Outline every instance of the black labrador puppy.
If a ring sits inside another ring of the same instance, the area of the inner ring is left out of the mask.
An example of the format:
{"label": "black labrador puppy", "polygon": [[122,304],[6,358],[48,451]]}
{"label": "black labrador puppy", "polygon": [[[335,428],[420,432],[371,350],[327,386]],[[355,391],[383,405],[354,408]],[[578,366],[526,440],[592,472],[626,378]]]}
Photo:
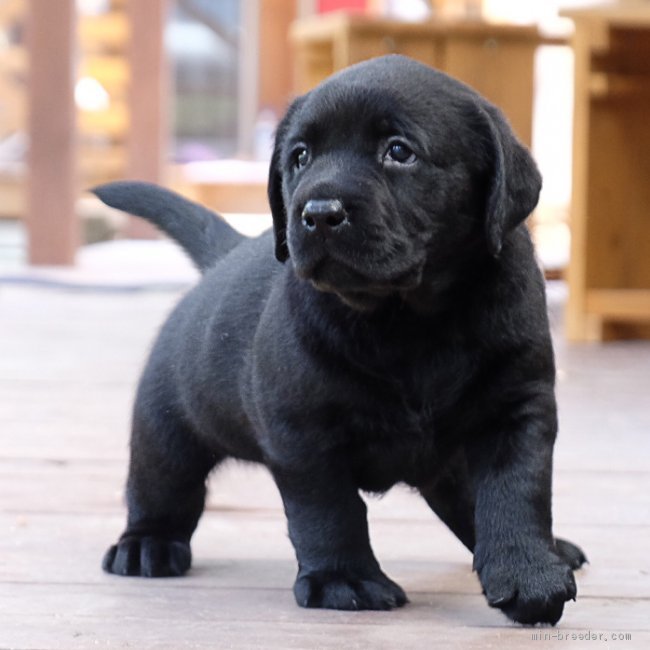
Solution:
{"label": "black labrador puppy", "polygon": [[275,229],[255,239],[245,239],[208,211],[152,184],[121,182],[98,187],[95,193],[108,204],[150,220],[182,245],[205,276],[180,303],[162,329],[142,377],[134,409],[128,488],[128,525],[104,558],[104,570],[121,575],[176,576],[191,567],[190,540],[203,509],[207,474],[228,457],[266,464],[280,489],[299,568],[293,592],[300,606],[345,609],[390,609],[408,602],[403,590],[383,573],[370,547],[362,490],[380,494],[400,481],[414,487],[470,551],[488,603],[520,623],[557,622],[576,589],[572,572],[586,560],[580,549],[551,535],[551,469],[557,425],[553,357],[543,282],[524,221],[536,204],[542,180],[529,153],[516,139],[502,114],[468,87],[435,70],[401,56],[387,56],[348,68],[293,102],[278,129],[268,188]]}

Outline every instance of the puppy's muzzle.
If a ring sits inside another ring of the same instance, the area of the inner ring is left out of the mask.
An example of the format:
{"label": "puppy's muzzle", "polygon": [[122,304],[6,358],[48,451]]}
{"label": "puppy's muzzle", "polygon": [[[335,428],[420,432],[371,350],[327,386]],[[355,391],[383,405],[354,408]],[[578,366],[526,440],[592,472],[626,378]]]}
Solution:
{"label": "puppy's muzzle", "polygon": [[301,222],[303,227],[307,232],[314,233],[319,233],[325,236],[335,234],[345,227],[350,225],[349,219],[342,202],[337,199],[310,199],[305,205],[301,214]]}

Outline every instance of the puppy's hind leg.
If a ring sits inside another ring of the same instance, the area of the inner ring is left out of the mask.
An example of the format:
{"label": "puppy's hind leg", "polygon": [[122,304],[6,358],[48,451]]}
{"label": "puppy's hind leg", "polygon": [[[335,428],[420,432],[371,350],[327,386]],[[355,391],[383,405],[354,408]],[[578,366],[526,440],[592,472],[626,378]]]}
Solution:
{"label": "puppy's hind leg", "polygon": [[474,512],[475,502],[469,479],[467,464],[464,457],[459,455],[450,462],[445,473],[429,484],[419,487],[419,491],[429,506],[434,512],[472,553],[474,549],[475,541]]}
{"label": "puppy's hind leg", "polygon": [[168,408],[153,410],[136,403],[131,444],[131,455],[127,488],[128,521],[126,529],[116,545],[111,546],[105,555],[102,566],[105,571],[120,575],[154,577],[179,576],[189,569],[191,562],[190,540],[203,510],[206,491],[205,483],[208,473],[222,459],[199,442],[186,424]]}
{"label": "puppy's hind leg", "polygon": [[571,542],[568,541],[561,538],[555,538],[555,549],[559,556],[569,565],[572,570],[578,570],[584,563],[588,562],[587,558],[581,548]]}

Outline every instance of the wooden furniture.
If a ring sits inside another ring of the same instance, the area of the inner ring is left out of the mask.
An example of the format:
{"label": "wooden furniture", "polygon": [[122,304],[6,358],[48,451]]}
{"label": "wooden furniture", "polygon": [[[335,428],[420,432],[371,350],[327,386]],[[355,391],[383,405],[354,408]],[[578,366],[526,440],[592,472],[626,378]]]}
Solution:
{"label": "wooden furniture", "polygon": [[93,110],[85,110],[81,106],[77,111],[79,172],[83,186],[87,187],[126,176],[128,161],[128,134],[130,126],[130,83],[131,73],[129,69],[130,28],[126,0],[110,0],[107,11],[95,14],[77,13],[77,41],[78,67],[76,81],[85,78],[96,80],[107,93],[110,98],[103,107],[95,106]]}
{"label": "wooden furniture", "polygon": [[173,189],[188,197],[221,213],[252,213],[262,214],[270,212],[267,195],[268,161],[248,161],[233,159],[202,162],[193,162],[171,167],[170,181]]}
{"label": "wooden furniture", "polygon": [[650,338],[650,3],[625,2],[617,6],[564,12],[575,21],[575,101],[573,157],[573,190],[571,220],[572,245],[568,277],[567,335],[573,340],[600,340],[635,337]]}
{"label": "wooden furniture", "polygon": [[[24,164],[20,158],[26,143],[20,132],[25,130],[27,97],[25,92],[27,71],[27,49],[21,41],[21,31],[25,13],[25,0],[7,0],[0,3],[0,33],[2,42],[0,60],[0,219],[5,217],[14,218],[23,214],[25,205],[24,178]],[[13,140],[13,146],[7,144]]]}
{"label": "wooden furniture", "polygon": [[490,24],[479,21],[434,20],[416,23],[372,18],[366,16],[335,13],[300,20],[293,24],[291,35],[294,47],[295,83],[297,92],[305,92],[334,72],[354,63],[383,54],[396,53],[407,55],[439,69],[471,85],[502,109],[520,138],[527,144],[531,143],[533,87],[533,60],[536,47],[541,43],[550,41],[541,37],[536,27]]}
{"label": "wooden furniture", "polygon": [[[29,114],[30,151],[26,221],[29,243],[29,261],[33,264],[73,264],[80,239],[80,227],[75,210],[75,201],[82,183],[87,187],[110,178],[111,172],[158,182],[161,176],[165,126],[163,92],[164,86],[163,25],[168,0],[111,0],[110,12],[79,21],[79,35],[76,6],[73,0],[52,3],[30,0],[28,32],[30,37]],[[102,110],[77,114],[74,97],[77,42],[88,49],[88,57],[82,66],[82,73],[96,77],[114,91],[115,100]],[[78,164],[78,152],[95,151],[92,168],[101,178],[88,178],[88,167]],[[127,232],[132,236],[151,236],[155,230],[143,222],[133,220],[134,226]],[[111,27],[100,40],[101,25]]]}
{"label": "wooden furniture", "polygon": [[[165,0],[131,0],[125,4],[130,30],[128,45],[129,86],[128,91],[129,122],[126,140],[127,150],[127,178],[159,183],[164,181],[168,139],[167,108],[168,81],[167,60],[164,44],[164,31],[169,2]],[[125,233],[130,238],[157,238],[160,232],[151,224],[135,217],[130,217]]]}
{"label": "wooden furniture", "polygon": [[[104,88],[110,97],[105,106],[74,106],[76,129],[75,154],[80,187],[88,187],[125,176],[128,157],[126,150],[127,134],[129,127],[129,65],[127,52],[129,44],[129,23],[126,11],[126,0],[110,0],[106,12],[97,14],[75,11],[73,17],[74,41],[71,45],[75,85],[80,80],[94,82]],[[26,214],[26,189],[27,175],[26,164],[20,156],[20,144],[26,141],[29,115],[28,104],[30,71],[36,62],[40,62],[41,53],[37,52],[34,59],[30,62],[29,47],[40,47],[40,42],[34,42],[29,46],[24,39],[30,35],[27,23],[33,12],[39,12],[42,8],[25,0],[7,0],[0,3],[0,33],[4,32],[6,37],[0,58],[0,144],[12,139],[16,142],[16,152],[8,159],[3,159],[0,152],[0,217],[21,218]],[[63,49],[50,50],[46,48],[42,55],[46,64],[65,66],[66,72],[70,65],[66,59],[56,65],[51,59],[63,56]],[[51,111],[47,99],[43,107],[44,112]],[[147,28],[151,27],[151,16],[147,14]],[[46,70],[43,76],[47,79],[52,77]],[[40,72],[36,69],[34,78],[40,78]],[[59,95],[65,87],[60,84]]]}

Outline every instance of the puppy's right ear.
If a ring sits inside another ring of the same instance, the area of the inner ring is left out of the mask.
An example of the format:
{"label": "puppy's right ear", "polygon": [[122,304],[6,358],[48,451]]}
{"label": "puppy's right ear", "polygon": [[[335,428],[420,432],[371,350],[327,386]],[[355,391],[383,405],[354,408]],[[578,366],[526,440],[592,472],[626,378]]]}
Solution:
{"label": "puppy's right ear", "polygon": [[286,207],[283,192],[283,157],[285,140],[288,133],[292,117],[304,101],[304,97],[299,97],[290,106],[286,114],[278,126],[275,136],[275,142],[270,164],[268,184],[268,197],[272,216],[275,241],[275,256],[281,262],[285,262],[289,257],[289,252],[287,244],[287,218]]}

